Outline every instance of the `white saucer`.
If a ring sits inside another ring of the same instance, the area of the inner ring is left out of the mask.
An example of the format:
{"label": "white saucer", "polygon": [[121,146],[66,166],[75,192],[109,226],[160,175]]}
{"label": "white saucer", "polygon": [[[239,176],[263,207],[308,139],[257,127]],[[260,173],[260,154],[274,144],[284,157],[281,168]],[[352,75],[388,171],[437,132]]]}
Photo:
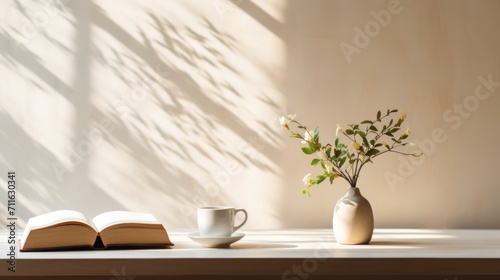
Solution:
{"label": "white saucer", "polygon": [[201,237],[199,233],[200,232],[192,232],[194,233],[189,233],[187,236],[194,241],[200,244],[204,247],[211,248],[224,248],[228,247],[233,243],[239,240],[245,236],[245,234],[240,232],[236,232],[234,233],[229,237]]}

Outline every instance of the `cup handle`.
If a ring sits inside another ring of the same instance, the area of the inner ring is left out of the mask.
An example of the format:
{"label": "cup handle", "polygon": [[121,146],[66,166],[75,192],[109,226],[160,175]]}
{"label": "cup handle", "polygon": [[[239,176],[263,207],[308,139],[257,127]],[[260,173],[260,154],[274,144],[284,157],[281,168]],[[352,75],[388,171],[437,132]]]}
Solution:
{"label": "cup handle", "polygon": [[233,232],[237,231],[240,228],[246,223],[248,216],[248,215],[245,209],[235,209],[235,213],[234,215],[236,216],[238,212],[242,212],[246,215],[245,216],[244,220],[240,225],[233,227]]}

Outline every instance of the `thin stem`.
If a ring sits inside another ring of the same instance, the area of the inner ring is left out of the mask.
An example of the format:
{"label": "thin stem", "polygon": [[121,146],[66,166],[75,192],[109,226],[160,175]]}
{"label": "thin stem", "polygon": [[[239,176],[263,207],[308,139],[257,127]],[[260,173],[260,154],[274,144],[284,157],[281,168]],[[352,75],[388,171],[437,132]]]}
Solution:
{"label": "thin stem", "polygon": [[343,133],[347,138],[353,142],[356,142],[355,135],[353,140],[353,138],[352,138],[344,132]]}
{"label": "thin stem", "polygon": [[[362,168],[358,169],[358,167],[359,163],[360,159],[359,160],[360,152],[357,153],[356,161],[356,165],[354,175],[353,177],[354,185],[355,186],[357,182],[357,178],[359,175],[360,169]],[[351,185],[352,187],[352,184]]]}
{"label": "thin stem", "polygon": [[381,155],[382,154],[389,152],[391,152],[407,156],[412,155],[414,154],[406,153],[402,152],[393,150],[387,150],[382,152],[381,152],[378,154],[372,157],[373,158],[374,158]]}
{"label": "thin stem", "polygon": [[[334,169],[340,177],[344,178],[346,180],[352,185],[352,179],[347,175],[333,162],[329,160],[333,165]],[[302,124],[295,120],[290,121],[294,123],[295,123],[299,126],[309,134],[310,138],[314,140],[312,136],[306,126]],[[289,129],[290,131],[296,135],[300,136],[300,140],[301,139],[307,142],[308,140],[305,139],[301,134],[294,131],[290,128]]]}
{"label": "thin stem", "polygon": [[[372,156],[365,155],[378,144],[379,140],[397,127],[399,131],[400,126],[404,119],[400,119],[393,123],[393,118],[391,121],[384,124],[384,119],[398,111],[393,110],[374,120],[363,124],[366,125],[364,132],[365,135],[373,134],[367,144],[363,142],[359,150],[355,151],[356,156],[351,158],[351,154],[348,147],[342,143],[340,150],[349,153],[343,157],[342,161],[349,160],[349,166],[344,170],[339,166],[341,159],[335,157],[335,160],[331,160],[334,156],[326,160],[324,155],[319,156],[325,169],[326,175],[332,176],[335,174],[349,182],[352,188],[356,186],[362,169],[367,162],[373,162],[372,159],[386,153],[391,152],[407,156],[415,154],[398,151],[394,149],[408,145],[403,142],[402,136],[390,146],[384,145],[387,150],[378,153]],[[310,149],[314,152],[320,151],[325,154],[324,149],[332,147],[336,149],[338,148],[328,143],[324,148],[317,139],[318,135],[312,136],[317,133],[316,129],[312,134],[307,127],[295,120],[291,120],[291,123],[297,124],[299,129],[305,130],[305,134],[300,134],[287,127],[293,134],[292,136],[307,142]],[[358,132],[362,134],[363,130],[358,128],[361,124],[357,125],[349,125],[350,129],[353,133],[349,136],[344,130],[342,133],[346,138],[352,142],[357,142],[357,138]],[[380,123],[385,125],[376,129],[369,129]],[[328,160],[328,170],[324,164]],[[326,172],[331,169],[333,172]],[[390,135],[387,137],[394,137]],[[373,152],[368,153],[372,154]]]}

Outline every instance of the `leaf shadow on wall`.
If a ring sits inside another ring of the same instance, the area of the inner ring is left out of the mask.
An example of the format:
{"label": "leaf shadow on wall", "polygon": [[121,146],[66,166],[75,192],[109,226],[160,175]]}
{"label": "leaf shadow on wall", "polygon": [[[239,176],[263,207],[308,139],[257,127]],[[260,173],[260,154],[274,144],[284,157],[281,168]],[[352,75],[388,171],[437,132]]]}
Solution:
{"label": "leaf shadow on wall", "polygon": [[[26,117],[21,110],[2,113],[2,127],[6,129],[0,136],[1,145],[11,150],[3,155],[2,167],[19,170],[24,201],[20,207],[25,218],[62,208],[79,210],[91,217],[101,212],[113,210],[126,210],[150,212],[166,224],[181,227],[194,227],[196,207],[206,204],[239,204],[239,197],[227,193],[235,191],[232,183],[253,168],[270,173],[279,172],[271,157],[278,152],[276,145],[266,144],[264,153],[249,144],[250,139],[262,137],[261,132],[269,139],[278,138],[271,123],[255,118],[248,123],[246,103],[255,102],[264,109],[278,111],[279,105],[263,93],[257,91],[253,96],[243,95],[238,65],[229,56],[241,57],[235,38],[217,28],[209,19],[201,18],[194,23],[184,24],[175,23],[153,11],[138,11],[146,15],[146,20],[138,21],[133,32],[123,26],[92,1],[70,2],[60,12],[60,16],[72,26],[76,34],[71,45],[43,30],[36,34],[73,58],[74,81],[64,80],[56,70],[47,66],[47,58],[34,51],[38,46],[36,39],[19,51],[9,47],[16,28],[0,29],[1,50],[0,57],[12,71],[19,72],[25,82],[38,91],[27,95],[44,94],[53,100],[49,92],[55,92],[68,102],[74,111],[74,121],[61,136],[70,135],[69,146],[73,153],[88,138],[83,132],[93,132],[101,121],[110,121],[116,129],[102,136],[78,164],[68,169],[60,183],[51,164],[65,162],[69,156],[68,148],[40,142],[21,120]],[[222,182],[215,177],[218,171],[224,171],[228,163],[238,167],[239,173],[230,175]],[[106,79],[96,78],[95,67],[107,73]],[[114,46],[96,38],[96,34],[104,35]],[[22,75],[24,70],[31,75]],[[36,123],[40,120],[28,119]]]}
{"label": "leaf shadow on wall", "polygon": [[[225,58],[229,53],[238,55],[233,38],[219,30],[206,19],[201,19],[193,26],[176,25],[168,19],[148,11],[148,22],[161,36],[148,35],[145,27],[136,26],[141,39],[131,35],[102,10],[97,9],[94,18],[96,27],[123,45],[124,49],[114,50],[111,57],[102,53],[109,53],[105,46],[96,47],[94,55],[102,66],[112,70],[117,79],[131,88],[141,85],[146,92],[144,99],[132,104],[115,107],[119,113],[100,112],[103,117],[109,117],[121,130],[108,136],[110,144],[122,152],[127,152],[138,170],[131,179],[134,185],[140,185],[142,189],[137,195],[156,193],[168,204],[168,214],[158,214],[166,221],[178,217],[174,224],[193,227],[195,219],[194,215],[196,207],[205,204],[239,204],[225,193],[227,188],[235,187],[225,182],[217,182],[213,176],[217,171],[224,169],[227,162],[232,162],[242,169],[255,168],[268,172],[276,172],[266,155],[277,152],[275,147],[266,147],[268,153],[250,159],[237,148],[251,137],[259,137],[258,132],[246,125],[241,105],[245,100],[232,79],[227,77],[240,75],[235,65]],[[260,122],[259,125],[270,131],[270,124]],[[130,69],[129,64],[140,65],[135,69]],[[262,101],[266,97],[254,96]]]}

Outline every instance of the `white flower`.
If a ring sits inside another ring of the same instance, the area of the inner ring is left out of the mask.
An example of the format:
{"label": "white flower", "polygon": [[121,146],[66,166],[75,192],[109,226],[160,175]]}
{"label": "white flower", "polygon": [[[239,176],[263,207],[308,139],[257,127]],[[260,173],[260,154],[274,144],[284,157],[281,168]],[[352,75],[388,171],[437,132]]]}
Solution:
{"label": "white flower", "polygon": [[308,144],[306,143],[309,142],[311,139],[311,134],[312,136],[313,131],[306,131],[304,134],[304,139],[306,139],[301,141],[303,145],[304,144]]}
{"label": "white flower", "polygon": [[405,120],[406,116],[407,116],[406,112],[402,111],[401,110],[400,119],[401,120],[403,120],[401,121]]}
{"label": "white flower", "polygon": [[332,162],[328,161],[324,161],[325,167],[326,167],[326,171],[329,173],[332,173],[333,172],[333,168],[334,166]]}
{"label": "white flower", "polygon": [[382,144],[387,148],[389,148],[389,146],[386,141],[382,141]]}
{"label": "white flower", "polygon": [[302,180],[305,185],[309,185],[312,177],[312,175],[313,174],[309,173],[305,175]]}
{"label": "white flower", "polygon": [[341,126],[337,124],[336,132],[336,136],[338,136],[338,134],[342,132],[342,130]]}
{"label": "white flower", "polygon": [[296,114],[289,114],[288,117],[288,119],[294,121],[296,117]]}
{"label": "white flower", "polygon": [[411,132],[408,126],[407,129],[405,133],[405,134],[409,136],[410,134],[411,136]]}
{"label": "white flower", "polygon": [[320,150],[316,152],[317,156],[324,161],[328,161],[329,163],[329,159],[325,151],[324,150]]}
{"label": "white flower", "polygon": [[408,143],[409,147],[416,148],[417,146],[415,143],[411,142]]}
{"label": "white flower", "polygon": [[359,150],[361,148],[359,144],[356,142],[354,142],[351,144],[352,146],[355,150]]}
{"label": "white flower", "polygon": [[283,116],[282,115],[279,119],[280,124],[283,126],[286,124],[287,124],[286,118]]}
{"label": "white flower", "polygon": [[279,119],[280,125],[288,129],[289,128],[288,125],[286,118],[283,116],[282,115]]}
{"label": "white flower", "polygon": [[313,132],[314,131],[306,131],[304,137],[306,141],[310,141],[311,140],[311,136]]}

